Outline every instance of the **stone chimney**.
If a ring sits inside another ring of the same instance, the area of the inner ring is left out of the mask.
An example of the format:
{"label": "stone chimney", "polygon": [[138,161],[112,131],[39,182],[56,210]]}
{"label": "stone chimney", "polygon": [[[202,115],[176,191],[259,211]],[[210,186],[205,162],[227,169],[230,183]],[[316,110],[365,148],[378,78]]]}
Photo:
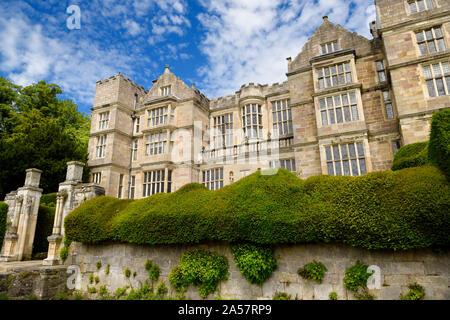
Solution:
{"label": "stone chimney", "polygon": [[379,31],[377,27],[376,21],[373,21],[369,23],[369,25],[370,31],[373,37],[375,38],[379,38]]}
{"label": "stone chimney", "polygon": [[324,17],[323,15],[323,20],[324,22],[328,22],[328,17],[326,14]]}

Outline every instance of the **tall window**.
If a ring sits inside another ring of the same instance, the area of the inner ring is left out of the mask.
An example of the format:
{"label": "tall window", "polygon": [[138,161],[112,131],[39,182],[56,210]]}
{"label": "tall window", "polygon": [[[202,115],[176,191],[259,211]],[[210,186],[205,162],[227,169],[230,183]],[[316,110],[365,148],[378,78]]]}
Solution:
{"label": "tall window", "polygon": [[[165,169],[159,170],[144,172],[143,196],[143,197],[147,197],[156,194],[165,192],[165,182],[166,184]],[[168,170],[168,181],[170,181],[170,190],[171,188],[172,171]]]}
{"label": "tall window", "polygon": [[229,113],[221,116],[214,117],[214,144],[215,148],[220,148],[226,146],[233,146],[233,114]]}
{"label": "tall window", "polygon": [[107,137],[106,135],[102,135],[97,137],[96,153],[96,157],[99,158],[104,158],[106,154],[106,147]]}
{"label": "tall window", "polygon": [[407,2],[409,2],[409,5],[411,13],[412,14],[423,11],[428,10],[430,10],[434,8],[434,5],[432,0],[411,0]]}
{"label": "tall window", "polygon": [[383,97],[386,113],[386,117],[389,119],[394,119],[394,114],[391,97],[390,92],[391,91],[385,90],[387,91],[383,91]]}
{"label": "tall window", "polygon": [[132,143],[132,159],[133,161],[137,161],[138,149],[138,140],[133,140]]}
{"label": "tall window", "polygon": [[292,119],[291,109],[289,105],[291,100],[283,100],[272,102],[273,127],[273,134],[276,136],[280,136],[294,133],[293,132]]}
{"label": "tall window", "polygon": [[119,179],[118,194],[118,198],[121,199],[122,197],[123,189],[123,185],[124,175],[122,174],[120,174]]}
{"label": "tall window", "polygon": [[450,94],[450,69],[449,62],[443,62],[431,65],[424,66],[424,76],[427,84],[429,96],[432,97],[448,95]]}
{"label": "tall window", "polygon": [[279,160],[271,161],[269,162],[270,168],[281,168],[285,169],[289,171],[296,172],[296,166],[295,159],[286,159],[284,160]]}
{"label": "tall window", "polygon": [[332,42],[326,43],[321,45],[322,53],[322,54],[326,54],[334,52],[339,50],[338,44],[337,40]]}
{"label": "tall window", "polygon": [[101,182],[102,174],[100,173],[93,173],[92,178],[93,183],[97,184],[101,184]]}
{"label": "tall window", "polygon": [[367,173],[366,163],[364,150],[362,141],[355,143],[345,144],[329,146],[325,148],[327,165],[328,170],[328,174],[332,176],[336,175],[337,176],[343,175],[348,176],[357,176],[362,175]]}
{"label": "tall window", "polygon": [[446,49],[441,28],[439,27],[436,27],[428,29],[416,33],[416,37],[419,48],[422,55],[425,55],[445,50]]}
{"label": "tall window", "polygon": [[347,84],[352,82],[352,78],[350,64],[349,62],[345,62],[347,63],[338,64],[328,67],[318,69],[319,89],[327,88]]}
{"label": "tall window", "polygon": [[160,107],[162,108],[153,109],[148,111],[148,127],[155,127],[155,126],[167,124],[168,114],[168,107]]}
{"label": "tall window", "polygon": [[223,188],[223,168],[216,168],[214,169],[206,170],[202,171],[202,183],[210,190],[218,190],[222,188]]}
{"label": "tall window", "polygon": [[355,121],[359,120],[359,116],[356,96],[356,92],[347,93],[320,99],[319,101],[322,123],[323,127],[324,126],[331,124],[347,122]]}
{"label": "tall window", "polygon": [[140,131],[140,117],[137,117],[135,121],[135,133],[139,133]]}
{"label": "tall window", "polygon": [[134,199],[135,197],[135,188],[136,178],[133,174],[133,176],[131,176],[130,182],[130,186],[129,197],[130,199]]}
{"label": "tall window", "polygon": [[146,147],[146,156],[156,155],[160,154],[164,154],[166,153],[167,141],[167,132],[162,132],[153,134],[147,136]]}
{"label": "tall window", "polygon": [[99,114],[99,128],[100,130],[107,129],[109,126],[109,118],[110,112],[108,111],[109,112],[104,112]]}
{"label": "tall window", "polygon": [[387,80],[386,75],[384,64],[385,63],[381,60],[379,61],[377,61],[376,64],[378,76],[379,82],[385,82]]}
{"label": "tall window", "polygon": [[166,87],[161,87],[161,96],[169,96],[171,93],[171,86],[164,86]]}
{"label": "tall window", "polygon": [[394,155],[396,154],[401,147],[401,141],[399,140],[395,140],[397,141],[393,141],[393,145]]}
{"label": "tall window", "polygon": [[242,107],[242,125],[245,135],[249,138],[262,138],[262,127],[263,129],[262,120],[262,114],[261,105],[255,104],[250,104]]}

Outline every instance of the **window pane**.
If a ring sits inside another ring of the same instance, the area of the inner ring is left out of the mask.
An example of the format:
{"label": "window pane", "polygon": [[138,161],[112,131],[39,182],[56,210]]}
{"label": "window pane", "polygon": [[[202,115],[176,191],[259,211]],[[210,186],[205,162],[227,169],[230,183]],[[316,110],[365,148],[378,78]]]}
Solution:
{"label": "window pane", "polygon": [[430,98],[431,97],[435,97],[436,95],[436,93],[433,80],[427,80],[427,85]]}
{"label": "window pane", "polygon": [[356,153],[355,146],[353,143],[348,145],[349,147],[349,151],[351,159],[352,158],[356,158]]}
{"label": "window pane", "polygon": [[430,66],[426,66],[425,68],[424,66],[424,76],[427,80],[428,79],[432,78],[431,68]]}
{"label": "window pane", "polygon": [[420,43],[419,45],[420,53],[423,55],[427,54],[427,48],[425,43]]}
{"label": "window pane", "polygon": [[438,78],[437,80],[436,78],[436,83],[439,96],[441,96],[445,95],[445,92],[443,80],[442,78]]}
{"label": "window pane", "polygon": [[419,10],[419,12],[422,11],[426,10],[425,9],[424,1],[422,0],[418,0],[417,3]]}
{"label": "window pane", "polygon": [[433,66],[432,64],[434,76],[437,77],[441,76],[441,72],[440,65],[438,64],[434,64]]}
{"label": "window pane", "polygon": [[334,176],[334,169],[333,164],[334,163],[331,162],[327,163],[328,173],[330,176]]}
{"label": "window pane", "polygon": [[447,90],[448,94],[450,94],[450,76],[447,76],[446,78]]}
{"label": "window pane", "polygon": [[326,152],[326,155],[327,161],[332,161],[332,158],[331,147],[327,147],[325,148]]}
{"label": "window pane", "polygon": [[442,68],[445,75],[450,74],[450,67],[448,62],[444,62],[443,64],[442,62]]}
{"label": "window pane", "polygon": [[341,145],[341,149],[342,159],[348,159],[348,156],[347,145]]}
{"label": "window pane", "polygon": [[357,143],[358,155],[360,157],[364,157],[364,153],[363,144],[364,143],[361,142]]}
{"label": "window pane", "polygon": [[351,160],[352,174],[354,176],[358,176],[359,174],[357,162],[357,160]]}
{"label": "window pane", "polygon": [[341,164],[340,162],[335,162],[335,171],[337,176],[341,176],[342,175],[342,171]]}
{"label": "window pane", "polygon": [[347,83],[351,83],[352,82],[352,78],[351,73],[347,73],[346,76]]}
{"label": "window pane", "polygon": [[392,109],[392,104],[388,103],[390,104],[386,104],[386,111],[387,117],[388,119],[392,119],[394,118],[393,107]]}
{"label": "window pane", "polygon": [[352,113],[353,121],[359,120],[358,110],[356,105],[353,105],[352,108]]}
{"label": "window pane", "polygon": [[333,107],[333,99],[332,97],[328,97],[327,100],[327,107],[329,108]]}
{"label": "window pane", "polygon": [[335,118],[334,109],[330,109],[332,110],[329,110],[330,124],[335,124]]}
{"label": "window pane", "polygon": [[436,47],[434,41],[429,41],[428,44],[429,49],[430,53],[432,53],[436,52]]}
{"label": "window pane", "polygon": [[410,2],[410,7],[411,13],[416,13],[417,11],[416,5],[413,1],[411,4]]}
{"label": "window pane", "polygon": [[443,39],[438,39],[437,42],[438,47],[438,51],[444,51],[445,49],[445,45]]}
{"label": "window pane", "polygon": [[346,161],[343,161],[344,173],[345,176],[349,176],[351,175],[350,170],[350,165],[348,160],[344,160]]}
{"label": "window pane", "polygon": [[360,159],[359,162],[360,166],[361,174],[365,174],[367,173],[365,159]]}
{"label": "window pane", "polygon": [[335,160],[340,160],[339,146],[335,145],[334,147],[333,145],[333,150],[334,160],[337,161]]}
{"label": "window pane", "polygon": [[429,10],[433,9],[434,7],[432,0],[426,0],[427,8]]}
{"label": "window pane", "polygon": [[336,111],[337,123],[342,123],[343,121],[342,109],[341,108],[337,108]]}
{"label": "window pane", "polygon": [[341,101],[340,96],[335,96],[334,99],[334,105],[338,107],[339,106],[341,106]]}
{"label": "window pane", "polygon": [[350,108],[348,107],[344,107],[344,114],[345,120],[346,122],[350,122],[351,120],[350,112]]}

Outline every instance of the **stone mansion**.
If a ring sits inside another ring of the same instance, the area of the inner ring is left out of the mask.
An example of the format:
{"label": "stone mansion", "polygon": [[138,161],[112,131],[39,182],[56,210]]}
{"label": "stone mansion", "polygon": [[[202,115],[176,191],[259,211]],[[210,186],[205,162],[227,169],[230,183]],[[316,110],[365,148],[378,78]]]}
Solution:
{"label": "stone mansion", "polygon": [[326,17],[295,58],[287,58],[287,81],[273,85],[247,84],[231,95],[210,100],[192,85],[188,86],[166,67],[164,73],[153,82],[153,87],[147,91],[120,74],[98,82],[96,88],[89,145],[89,159],[92,181],[105,188],[106,195],[121,198],[144,198],[157,193],[170,193],[189,183],[201,183],[214,191],[260,169],[283,167],[304,178],[322,174],[355,176],[390,168],[395,152],[403,145],[428,140],[432,113],[450,106],[450,0],[375,0],[377,20],[369,25],[373,39],[369,40],[334,24]]}

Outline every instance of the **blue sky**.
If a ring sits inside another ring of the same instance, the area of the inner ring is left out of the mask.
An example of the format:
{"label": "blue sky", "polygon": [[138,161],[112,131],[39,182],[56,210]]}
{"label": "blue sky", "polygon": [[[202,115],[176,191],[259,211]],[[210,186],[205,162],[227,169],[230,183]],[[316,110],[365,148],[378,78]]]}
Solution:
{"label": "blue sky", "polygon": [[[0,75],[20,85],[26,85],[42,80],[58,84],[63,88],[65,98],[71,99],[79,105],[80,112],[90,113],[92,105],[96,82],[120,72],[147,89],[151,88],[153,80],[159,77],[167,63],[176,75],[189,85],[194,82],[197,88],[210,98],[233,94],[242,84],[250,82],[269,84],[286,81],[287,57],[294,57],[300,52],[303,45],[322,22],[322,16],[327,15],[331,21],[371,39],[368,23],[375,19],[375,9],[371,0],[142,0],[98,0],[88,1],[76,0],[68,1],[54,0],[42,1],[0,0]],[[81,30],[68,30],[66,20],[70,15],[65,10],[71,5],[78,5],[81,11]]]}

